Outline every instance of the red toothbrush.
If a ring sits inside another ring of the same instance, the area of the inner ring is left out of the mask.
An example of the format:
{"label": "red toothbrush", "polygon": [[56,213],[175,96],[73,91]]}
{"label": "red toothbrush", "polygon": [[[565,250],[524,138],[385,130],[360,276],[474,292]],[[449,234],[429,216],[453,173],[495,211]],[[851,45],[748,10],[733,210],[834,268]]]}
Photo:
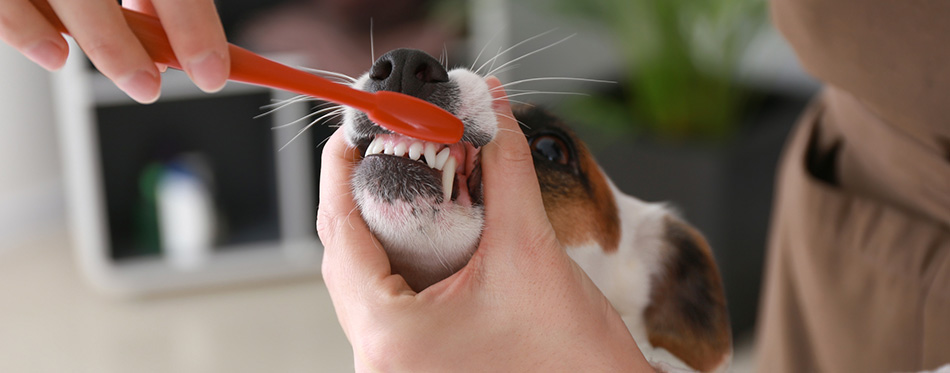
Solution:
{"label": "red toothbrush", "polygon": [[[268,59],[233,44],[229,44],[231,64],[230,80],[275,88],[315,97],[352,107],[367,114],[372,121],[390,130],[408,136],[429,141],[448,144],[455,143],[461,139],[464,129],[461,120],[442,109],[426,101],[399,93],[387,91],[369,92],[361,91],[279,63]],[[167,36],[159,20],[155,17],[123,8],[123,14],[129,26],[154,61],[178,69],[183,69],[174,54]],[[33,0],[34,4],[59,32],[68,34],[68,31],[45,0]]]}

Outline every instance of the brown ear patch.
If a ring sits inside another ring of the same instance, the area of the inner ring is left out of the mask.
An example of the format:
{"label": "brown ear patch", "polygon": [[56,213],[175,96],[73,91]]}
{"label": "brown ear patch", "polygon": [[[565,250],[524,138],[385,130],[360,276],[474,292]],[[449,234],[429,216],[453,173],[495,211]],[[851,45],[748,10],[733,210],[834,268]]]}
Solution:
{"label": "brown ear patch", "polygon": [[569,127],[556,117],[537,107],[522,105],[517,105],[512,108],[515,116],[522,125],[529,142],[536,136],[555,136],[563,142],[566,157],[565,164],[551,161],[533,152],[534,161],[544,205],[549,219],[561,244],[568,247],[574,247],[597,243],[606,253],[616,251],[620,240],[621,231],[617,205],[609,183],[591,154],[584,144]]}
{"label": "brown ear patch", "polygon": [[[617,251],[620,239],[620,225],[617,206],[613,194],[605,177],[592,157],[582,143],[578,142],[577,151],[580,169],[584,177],[581,183],[563,183],[558,185],[573,185],[573,190],[552,191],[542,186],[545,209],[560,242],[565,246],[574,247],[593,242],[597,244],[607,253]],[[544,180],[546,176],[539,174],[539,180],[544,186],[558,183]]]}
{"label": "brown ear patch", "polygon": [[665,249],[663,267],[651,285],[651,302],[644,312],[645,323],[649,340],[652,345],[664,348],[694,369],[707,372],[718,368],[731,355],[732,347],[730,324],[721,280],[709,246],[700,234],[692,227],[673,217],[667,217],[664,226]]}

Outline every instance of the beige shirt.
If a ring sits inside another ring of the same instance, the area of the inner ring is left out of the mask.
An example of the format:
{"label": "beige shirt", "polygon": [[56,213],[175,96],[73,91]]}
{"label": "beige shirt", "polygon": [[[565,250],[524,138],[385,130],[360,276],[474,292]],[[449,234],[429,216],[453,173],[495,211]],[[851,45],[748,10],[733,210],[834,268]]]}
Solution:
{"label": "beige shirt", "polygon": [[950,1],[813,0],[773,0],[773,20],[793,46],[808,71],[828,84],[826,89],[803,117],[787,148],[780,171],[758,338],[760,372],[849,372],[930,370],[950,361],[950,20]]}

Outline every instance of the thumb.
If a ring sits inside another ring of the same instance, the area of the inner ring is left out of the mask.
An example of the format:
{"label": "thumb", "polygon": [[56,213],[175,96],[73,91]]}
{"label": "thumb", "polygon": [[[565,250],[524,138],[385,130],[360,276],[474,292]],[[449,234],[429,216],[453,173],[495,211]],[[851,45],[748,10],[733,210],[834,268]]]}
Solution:
{"label": "thumb", "polygon": [[372,289],[385,279],[390,277],[390,264],[387,256],[382,247],[369,230],[357,209],[350,187],[350,179],[359,156],[354,148],[348,146],[343,135],[344,131],[340,128],[327,140],[323,153],[320,180],[320,202],[318,207],[317,228],[318,234],[324,246],[324,253],[322,269],[325,282],[332,296],[338,299],[342,296],[362,295],[363,289]]}
{"label": "thumb", "polygon": [[493,105],[498,123],[498,131],[493,141],[482,149],[481,157],[486,223],[482,242],[493,247],[518,249],[511,244],[517,242],[521,246],[537,246],[537,238],[542,237],[553,240],[554,234],[545,212],[531,152],[525,136],[514,117],[505,92],[497,78],[491,77],[486,81],[493,96]]}

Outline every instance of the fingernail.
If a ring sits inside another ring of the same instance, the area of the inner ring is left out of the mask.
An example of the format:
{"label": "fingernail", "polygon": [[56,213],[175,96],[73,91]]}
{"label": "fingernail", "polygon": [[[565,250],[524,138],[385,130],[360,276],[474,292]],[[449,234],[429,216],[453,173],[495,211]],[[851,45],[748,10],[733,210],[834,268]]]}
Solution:
{"label": "fingernail", "polygon": [[139,70],[117,81],[118,86],[132,98],[141,103],[146,104],[154,102],[159,98],[160,92],[160,79],[158,75],[146,70]]}
{"label": "fingernail", "polygon": [[223,88],[229,75],[229,67],[225,66],[224,59],[218,52],[208,52],[207,54],[195,58],[186,64],[186,69],[196,85],[204,91],[210,93],[218,91]]}
{"label": "fingernail", "polygon": [[46,69],[51,71],[59,69],[64,64],[66,55],[69,48],[49,40],[43,40],[25,49],[24,53],[28,58]]}

